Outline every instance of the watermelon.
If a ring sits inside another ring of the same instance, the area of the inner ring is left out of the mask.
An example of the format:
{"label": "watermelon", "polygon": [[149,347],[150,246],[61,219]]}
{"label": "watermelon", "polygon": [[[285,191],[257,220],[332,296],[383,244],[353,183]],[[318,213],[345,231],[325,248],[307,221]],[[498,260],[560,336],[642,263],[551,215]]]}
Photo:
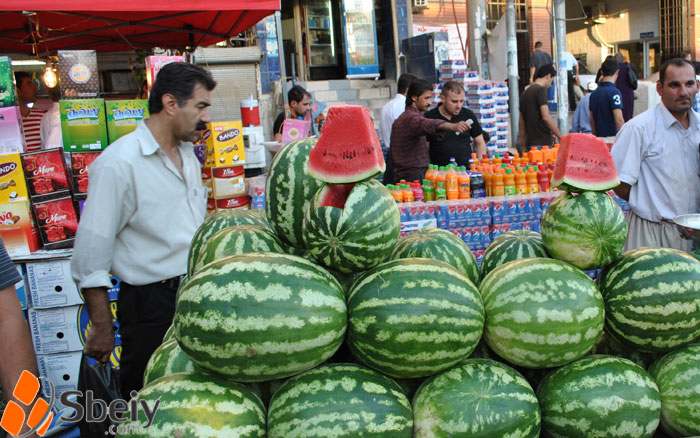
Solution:
{"label": "watermelon", "polygon": [[606,191],[619,185],[617,170],[608,146],[604,141],[590,134],[574,133],[562,136],[553,172],[551,182],[552,186],[573,192],[590,191]]}
{"label": "watermelon", "polygon": [[484,338],[488,346],[498,355],[511,363],[530,368],[546,368],[560,366],[582,357],[594,346],[602,332],[604,321],[604,306],[602,297],[595,283],[582,271],[559,260],[540,258],[532,258],[513,261],[500,266],[489,273],[482,281],[480,288],[486,315]]}
{"label": "watermelon", "polygon": [[549,257],[540,234],[536,232],[528,230],[514,230],[501,235],[492,241],[487,248],[484,254],[481,266],[481,275],[484,277],[495,268],[510,261],[526,258],[533,258],[538,257],[545,258]]}
{"label": "watermelon", "polygon": [[260,251],[287,253],[282,242],[268,228],[257,225],[244,225],[240,226],[225,228],[212,235],[202,249],[198,258],[193,267],[193,273],[195,273],[205,265],[212,262],[231,256]]}
{"label": "watermelon", "polygon": [[318,139],[308,138],[290,142],[286,145],[275,155],[268,173],[265,192],[266,208],[266,214],[270,227],[281,240],[287,244],[299,248],[304,248],[302,234],[304,214],[312,197],[323,186],[323,182],[307,175],[309,152],[316,143]]}
{"label": "watermelon", "polygon": [[585,270],[593,270],[601,268],[615,260],[622,253],[627,235],[627,225],[622,210],[607,194],[595,192],[585,192],[577,195],[566,193],[554,200],[544,214],[541,221],[541,232],[544,245],[551,256]]}
{"label": "watermelon", "polygon": [[544,378],[537,391],[542,412],[543,437],[562,438],[651,438],[659,424],[661,403],[657,385],[646,371],[629,360],[615,357],[594,355],[588,356],[555,371]]}
{"label": "watermelon", "polygon": [[484,322],[483,306],[477,289],[468,278],[448,264],[435,260],[415,258],[389,261],[364,274],[353,286],[348,297],[348,328],[347,343],[354,356],[362,363],[387,375],[398,378],[415,378],[435,374],[467,358],[475,348],[481,336]]}
{"label": "watermelon", "polygon": [[316,194],[310,203],[304,219],[303,239],[306,247],[310,253],[319,263],[328,268],[346,274],[364,271],[377,265],[389,257],[400,234],[400,216],[393,197],[382,184],[374,180],[368,180],[351,185],[326,185]]}
{"label": "watermelon", "polygon": [[384,157],[369,109],[358,105],[343,105],[329,108],[320,137],[317,143],[310,152],[308,170],[308,174],[316,179],[330,183],[348,183],[357,182],[368,179],[385,170],[385,164]]}
{"label": "watermelon", "polygon": [[192,274],[194,265],[206,243],[213,234],[225,228],[241,225],[258,225],[266,227],[268,225],[266,219],[258,214],[251,212],[253,210],[231,209],[229,210],[222,210],[205,219],[193,236],[188,253],[188,274]]}
{"label": "watermelon", "polygon": [[162,343],[164,343],[170,340],[175,339],[174,332],[174,326],[175,325],[171,324],[165,334],[163,338]]}
{"label": "watermelon", "polygon": [[153,381],[139,392],[135,400],[140,403],[145,402],[151,411],[157,405],[152,424],[149,425],[143,409],[138,409],[138,420],[118,424],[117,438],[155,438],[176,437],[199,438],[266,438],[265,409],[258,395],[243,385],[204,373],[192,372],[170,375]]}
{"label": "watermelon", "polygon": [[655,353],[644,352],[623,344],[604,332],[592,351],[595,354],[616,356],[630,360],[645,369],[646,369],[657,359],[659,355]]}
{"label": "watermelon", "polygon": [[700,336],[700,263],[690,254],[678,250],[663,248],[641,248],[624,253],[618,260],[603,271],[598,280],[601,292],[605,300],[606,312],[606,333],[624,344],[643,351],[663,353],[691,342]]}
{"label": "watermelon", "polygon": [[344,338],[347,318],[345,300],[341,286],[329,272],[303,258],[285,254],[258,252],[228,258],[208,264],[190,279],[183,289],[177,303],[174,320],[176,338],[182,349],[195,364],[236,381],[255,382],[287,377],[314,367],[332,356]]}
{"label": "watermelon", "polygon": [[449,231],[437,228],[430,227],[417,230],[399,241],[391,254],[393,260],[405,258],[427,258],[445,262],[454,267],[472,281],[475,285],[479,285],[480,277],[479,269],[476,259],[467,244],[461,239]]}
{"label": "watermelon", "polygon": [[144,386],[161,377],[177,373],[195,371],[195,364],[186,356],[177,343],[176,339],[174,339],[164,342],[153,352],[146,366],[144,374]]}
{"label": "watermelon", "polygon": [[694,344],[674,351],[662,357],[650,367],[649,371],[659,388],[661,400],[661,427],[674,438],[679,437],[700,436],[700,344]]}
{"label": "watermelon", "polygon": [[488,359],[469,359],[462,364],[429,379],[419,388],[413,400],[414,424],[414,438],[450,437],[507,438],[539,438],[541,418],[537,397],[527,381],[513,369],[501,363]]}
{"label": "watermelon", "polygon": [[409,401],[397,383],[377,372],[355,364],[332,364],[319,367],[287,380],[275,393],[271,399],[268,418],[268,438],[353,438],[357,437],[398,438],[411,438],[413,424],[412,411]]}

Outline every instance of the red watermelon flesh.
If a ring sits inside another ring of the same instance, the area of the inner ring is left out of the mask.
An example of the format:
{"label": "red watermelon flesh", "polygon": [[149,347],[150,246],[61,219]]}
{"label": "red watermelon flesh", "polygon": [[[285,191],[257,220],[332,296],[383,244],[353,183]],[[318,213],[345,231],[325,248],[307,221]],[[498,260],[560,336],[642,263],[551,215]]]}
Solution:
{"label": "red watermelon flesh", "polygon": [[308,174],[316,179],[330,183],[347,183],[358,182],[372,177],[385,170],[385,163],[383,154],[369,109],[356,105],[341,105],[329,109],[318,143],[311,149],[308,166]]}
{"label": "red watermelon flesh", "polygon": [[590,134],[572,133],[562,137],[551,181],[552,185],[570,192],[593,191],[606,191],[620,185],[614,161],[607,145],[604,141]]}
{"label": "red watermelon flesh", "polygon": [[342,184],[334,184],[330,183],[323,187],[320,200],[319,207],[334,207],[343,209],[347,200],[347,198],[355,185],[354,183]]}

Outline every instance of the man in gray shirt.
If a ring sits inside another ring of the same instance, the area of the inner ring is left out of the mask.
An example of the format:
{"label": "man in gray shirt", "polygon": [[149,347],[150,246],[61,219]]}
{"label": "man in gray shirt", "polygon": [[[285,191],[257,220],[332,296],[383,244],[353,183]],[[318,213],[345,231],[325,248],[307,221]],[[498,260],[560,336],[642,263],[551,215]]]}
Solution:
{"label": "man in gray shirt", "polygon": [[530,68],[529,83],[532,84],[534,80],[534,75],[538,68],[544,65],[553,65],[553,61],[551,56],[542,49],[543,44],[540,40],[535,43],[535,49],[531,57],[530,64]]}

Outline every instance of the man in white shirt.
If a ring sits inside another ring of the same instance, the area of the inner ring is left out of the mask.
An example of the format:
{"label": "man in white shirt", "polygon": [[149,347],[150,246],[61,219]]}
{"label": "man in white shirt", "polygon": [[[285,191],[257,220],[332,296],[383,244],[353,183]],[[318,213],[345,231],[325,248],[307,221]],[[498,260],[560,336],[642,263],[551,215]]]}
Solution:
{"label": "man in white shirt", "polygon": [[52,101],[52,106],[44,115],[41,120],[40,129],[41,149],[44,150],[54,148],[62,147],[62,136],[60,116],[60,104],[59,106],[60,93],[59,86],[49,89],[49,95]]}
{"label": "man in white shirt", "polygon": [[656,90],[662,99],[660,103],[627,122],[617,136],[612,152],[621,183],[614,191],[621,197],[629,201],[631,209],[627,219],[629,229],[624,251],[641,247],[666,247],[689,251],[692,246],[690,241],[682,239],[672,221],[678,215],[700,212],[700,116],[691,110],[698,87],[694,67],[682,58],[676,58],[665,62],[661,68]]}
{"label": "man in white shirt", "polygon": [[121,138],[106,149],[91,166],[87,201],[84,207],[78,229],[71,267],[73,277],[83,292],[92,323],[83,353],[104,362],[108,360],[114,345],[111,312],[106,291],[111,286],[109,272],[122,280],[117,306],[117,314],[122,338],[121,369],[122,398],[128,399],[141,388],[144,370],[149,358],[162,339],[172,321],[175,307],[175,297],[181,276],[186,272],[188,250],[191,238],[204,219],[206,210],[206,192],[202,183],[200,165],[194,153],[192,142],[197,140],[210,120],[208,108],[211,104],[210,93],[216,85],[209,72],[197,66],[183,63],[170,63],[160,71],[149,98],[150,117],[139,124],[135,131]]}
{"label": "man in white shirt", "polygon": [[[389,150],[392,126],[394,122],[406,109],[406,94],[412,81],[419,79],[415,75],[408,73],[404,73],[399,78],[397,82],[397,93],[394,98],[385,104],[381,111],[379,127],[379,135],[382,145],[385,150]],[[384,174],[384,184],[393,181],[393,169],[389,167],[389,162],[387,159],[387,167]]]}
{"label": "man in white shirt", "polygon": [[567,71],[567,86],[569,102],[569,111],[575,111],[576,107],[574,88],[574,85],[579,85],[580,83],[578,62],[575,58],[573,54],[566,50],[561,61],[564,65]]}

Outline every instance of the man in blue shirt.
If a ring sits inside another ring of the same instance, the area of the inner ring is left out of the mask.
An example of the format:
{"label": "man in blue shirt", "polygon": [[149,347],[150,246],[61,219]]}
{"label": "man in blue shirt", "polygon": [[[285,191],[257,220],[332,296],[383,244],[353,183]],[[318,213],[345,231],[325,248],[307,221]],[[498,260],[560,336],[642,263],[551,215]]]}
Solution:
{"label": "man in blue shirt", "polygon": [[590,101],[591,123],[592,133],[598,137],[609,137],[616,136],[624,123],[622,97],[621,92],[616,88],[615,83],[618,75],[619,65],[617,61],[613,59],[609,59],[604,62],[601,68],[602,74],[598,87],[591,95]]}
{"label": "man in blue shirt", "polygon": [[592,133],[591,127],[590,110],[590,101],[591,93],[586,91],[584,97],[580,101],[574,113],[572,121],[572,128],[571,132],[576,133]]}

